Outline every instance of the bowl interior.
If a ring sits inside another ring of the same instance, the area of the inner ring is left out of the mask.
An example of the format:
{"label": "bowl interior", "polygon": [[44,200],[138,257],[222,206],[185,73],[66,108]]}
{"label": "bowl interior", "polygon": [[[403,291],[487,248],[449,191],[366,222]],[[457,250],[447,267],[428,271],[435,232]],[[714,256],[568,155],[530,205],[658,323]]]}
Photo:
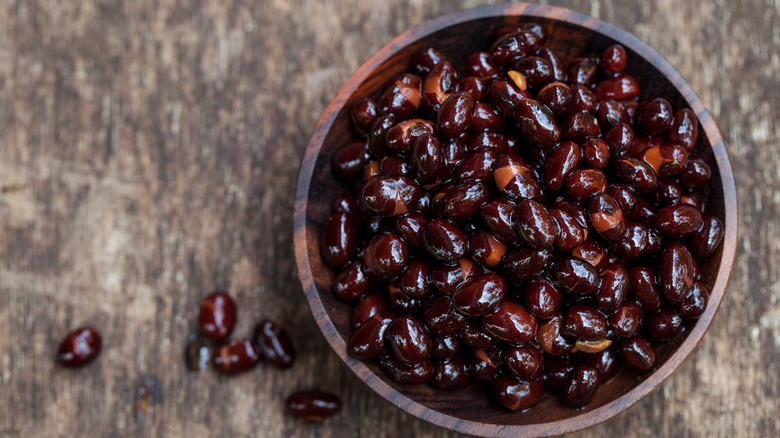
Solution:
{"label": "bowl interior", "polygon": [[[549,45],[560,53],[565,64],[575,57],[591,51],[598,52],[615,43],[625,44],[629,54],[629,64],[626,71],[636,77],[643,86],[640,98],[662,96],[669,100],[675,108],[689,107],[696,97],[678,83],[674,83],[655,65],[659,63],[636,52],[638,40],[626,33],[597,20],[569,12],[565,19],[558,14],[550,14],[548,9],[525,9],[521,17],[509,10],[506,15],[468,18],[450,25],[439,24],[440,29],[405,41],[400,37],[367,63],[374,62],[377,66],[369,71],[358,71],[339,94],[346,100],[335,99],[329,108],[336,112],[322,116],[332,118],[332,124],[313,138],[309,148],[314,144],[321,148],[311,168],[311,180],[301,202],[305,203],[305,225],[303,238],[306,242],[304,256],[308,259],[315,291],[322,307],[312,305],[315,315],[326,336],[342,358],[364,381],[390,400],[408,411],[425,419],[438,413],[453,418],[450,427],[461,421],[503,425],[531,425],[569,419],[575,422],[586,417],[589,412],[600,410],[600,422],[633,404],[675,369],[693,348],[712,318],[722,296],[713,296],[706,313],[698,322],[687,327],[682,335],[656,349],[660,370],[673,355],[677,358],[660,379],[650,379],[654,373],[638,374],[623,370],[617,376],[601,386],[592,403],[582,409],[574,410],[562,405],[556,396],[547,393],[536,407],[525,412],[510,412],[498,405],[483,387],[473,383],[468,389],[450,393],[437,390],[427,385],[413,386],[401,385],[386,377],[375,363],[357,361],[346,355],[345,349],[351,333],[350,321],[352,305],[339,302],[330,294],[330,284],[336,273],[325,265],[319,253],[318,238],[321,227],[331,213],[331,203],[337,197],[350,192],[350,187],[334,178],[330,170],[330,160],[332,152],[358,138],[351,126],[349,111],[353,103],[364,97],[377,97],[396,76],[407,71],[409,56],[423,46],[434,46],[457,66],[462,64],[471,52],[488,49],[499,26],[518,21],[533,21],[542,23],[549,32]],[[725,221],[726,215],[720,168],[713,152],[710,132],[700,128],[699,143],[695,154],[706,160],[713,170],[712,188],[709,199],[709,212]],[[700,266],[706,284],[713,290],[721,263],[721,248]],[[697,337],[682,355],[674,354],[692,333]],[[617,412],[607,413],[604,409],[617,399],[622,399],[624,405]],[[574,427],[564,427],[556,433],[566,432]],[[583,427],[598,421],[583,421]],[[643,386],[649,387],[640,391],[631,390]],[[716,140],[723,148],[720,136]],[[388,391],[386,385],[398,392]],[[624,37],[634,39],[627,42]]]}

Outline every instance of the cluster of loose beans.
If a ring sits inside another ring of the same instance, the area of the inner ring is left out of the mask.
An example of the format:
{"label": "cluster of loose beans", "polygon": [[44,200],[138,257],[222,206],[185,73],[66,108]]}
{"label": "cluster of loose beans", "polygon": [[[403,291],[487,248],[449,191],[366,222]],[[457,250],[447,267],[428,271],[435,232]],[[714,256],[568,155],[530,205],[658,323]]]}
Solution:
{"label": "cluster of loose beans", "polygon": [[[234,301],[227,292],[216,291],[209,294],[201,301],[199,319],[199,333],[190,335],[185,350],[185,361],[189,370],[203,372],[212,367],[217,371],[224,374],[237,374],[252,370],[262,359],[278,369],[289,369],[295,361],[295,351],[289,333],[278,323],[269,319],[264,319],[257,324],[252,339],[240,338],[227,341],[233,331],[237,317],[237,309]],[[336,396],[327,392],[312,390],[296,392],[287,398],[285,404],[288,414],[304,422],[319,422],[339,412],[341,408],[341,400]],[[59,348],[58,359],[61,364],[70,367],[81,367],[95,359],[101,350],[102,339],[98,331],[92,327],[86,326],[76,330],[68,335]]]}
{"label": "cluster of loose beans", "polygon": [[723,240],[723,222],[706,213],[710,166],[696,154],[698,123],[691,109],[676,109],[663,97],[639,100],[640,83],[624,71],[629,58],[620,45],[574,59],[566,67],[557,53],[546,45],[546,29],[533,22],[502,27],[489,51],[475,52],[458,68],[434,48],[425,48],[412,55],[409,73],[399,76],[382,94],[357,100],[350,112],[359,139],[333,151],[331,166],[336,177],[354,184],[354,191],[337,199],[320,235],[323,261],[337,271],[331,286],[335,298],[354,305],[348,354],[364,360],[375,360],[389,377],[404,384],[429,384],[445,390],[463,389],[475,381],[489,385],[501,405],[516,411],[537,404],[545,388],[561,393],[565,402],[576,408],[590,403],[599,385],[615,375],[620,365],[645,373],[656,366],[655,343],[668,341],[684,330],[685,321],[701,317],[710,294],[699,273],[699,261],[711,255]]}

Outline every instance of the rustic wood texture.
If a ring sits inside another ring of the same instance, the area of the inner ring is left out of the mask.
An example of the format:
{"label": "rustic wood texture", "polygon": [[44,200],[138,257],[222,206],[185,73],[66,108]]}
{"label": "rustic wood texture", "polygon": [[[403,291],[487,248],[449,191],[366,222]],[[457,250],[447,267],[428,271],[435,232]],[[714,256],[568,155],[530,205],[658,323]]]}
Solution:
{"label": "rustic wood texture", "polygon": [[[477,2],[259,0],[210,1],[140,0],[134,2],[11,0],[0,3],[0,334],[0,436],[379,436],[456,436],[396,409],[365,387],[331,350],[314,323],[296,277],[292,245],[293,193],[300,157],[317,118],[343,82],[368,56],[396,35],[428,18],[482,4]],[[777,266],[780,237],[776,109],[780,104],[777,84],[780,4],[768,1],[596,1],[551,2],[604,19],[635,34],[668,58],[699,95],[720,128],[734,164],[740,208],[740,241],[728,291],[708,334],[682,367],[656,391],[624,414],[573,436],[611,436],[628,430],[637,436],[778,436],[780,364],[780,279]],[[279,371],[267,366],[237,377],[187,374],[182,359],[183,342],[194,327],[200,298],[213,288],[229,289],[241,306],[236,335],[248,335],[260,316],[273,317],[288,326],[298,349],[298,363],[289,371]],[[338,392],[345,401],[344,413],[322,425],[303,426],[283,416],[282,401],[293,390],[314,387]],[[79,372],[54,366],[53,355],[63,334],[84,322],[101,328],[106,349],[96,362]]]}

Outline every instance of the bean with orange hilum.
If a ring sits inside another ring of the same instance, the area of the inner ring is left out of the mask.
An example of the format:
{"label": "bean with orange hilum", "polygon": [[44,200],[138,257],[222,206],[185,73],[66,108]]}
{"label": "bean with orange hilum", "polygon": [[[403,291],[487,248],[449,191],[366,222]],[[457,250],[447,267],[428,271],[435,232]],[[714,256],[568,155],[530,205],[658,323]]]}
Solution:
{"label": "bean with orange hilum", "polygon": [[707,188],[713,171],[697,153],[698,122],[689,108],[674,108],[663,96],[640,100],[640,83],[625,70],[632,62],[624,48],[615,44],[599,54],[585,54],[566,65],[548,45],[545,28],[532,22],[501,28],[493,45],[468,57],[464,65],[454,65],[434,47],[423,48],[412,56],[409,70],[377,95],[364,97],[353,105],[351,115],[357,141],[335,148],[331,160],[334,175],[357,189],[338,198],[321,234],[322,259],[336,272],[332,291],[339,300],[355,304],[348,353],[362,360],[376,361],[390,378],[407,385],[428,383],[441,390],[456,391],[475,381],[490,382],[496,401],[512,411],[533,408],[545,390],[559,393],[565,403],[575,408],[588,405],[602,384],[623,367],[641,374],[656,367],[655,345],[673,339],[704,312],[709,293],[698,272],[699,262],[711,255],[723,241],[723,222],[708,213]]}

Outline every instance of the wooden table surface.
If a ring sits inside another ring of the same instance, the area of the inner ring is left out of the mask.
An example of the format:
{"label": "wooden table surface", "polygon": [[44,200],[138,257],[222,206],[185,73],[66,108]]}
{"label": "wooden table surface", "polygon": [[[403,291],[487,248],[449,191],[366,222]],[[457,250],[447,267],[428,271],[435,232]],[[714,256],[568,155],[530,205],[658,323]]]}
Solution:
{"label": "wooden table surface", "polygon": [[[427,19],[480,4],[476,1],[156,0],[4,0],[0,10],[0,436],[208,436],[441,437],[454,435],[407,415],[368,390],[330,350],[311,317],[296,276],[292,245],[293,196],[299,158],[320,113],[351,72],[379,47],[404,30]],[[573,436],[602,437],[630,431],[630,436],[778,436],[780,356],[780,200],[778,126],[780,54],[780,3],[768,0],[640,1],[551,2],[599,17],[636,34],[670,60],[698,93],[721,129],[734,166],[740,206],[740,241],[728,292],[707,336],[682,367],[655,392],[619,417]],[[194,329],[201,297],[216,287],[230,291],[240,306],[236,336],[248,336],[260,317],[276,318],[290,329],[299,354],[296,366],[285,372],[266,366],[236,377],[187,373],[182,353],[187,335]],[[301,425],[284,416],[282,402],[289,393],[302,388],[322,388],[342,395],[344,412],[322,425]],[[64,333],[88,322],[103,331],[104,351],[95,363],[77,372],[56,366],[52,358]]]}

